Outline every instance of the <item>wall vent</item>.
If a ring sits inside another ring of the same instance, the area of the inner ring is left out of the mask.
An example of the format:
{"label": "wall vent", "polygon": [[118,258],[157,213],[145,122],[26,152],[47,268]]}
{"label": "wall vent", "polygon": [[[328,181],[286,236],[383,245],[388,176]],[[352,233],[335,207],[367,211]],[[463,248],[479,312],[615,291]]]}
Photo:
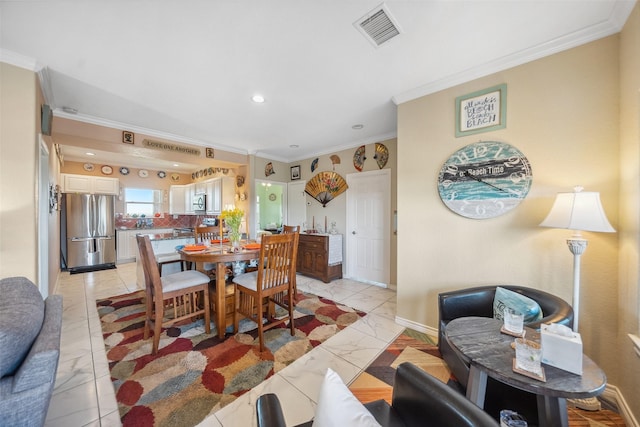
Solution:
{"label": "wall vent", "polygon": [[386,5],[381,4],[366,14],[353,24],[376,48],[379,47],[401,33],[400,27],[390,13]]}

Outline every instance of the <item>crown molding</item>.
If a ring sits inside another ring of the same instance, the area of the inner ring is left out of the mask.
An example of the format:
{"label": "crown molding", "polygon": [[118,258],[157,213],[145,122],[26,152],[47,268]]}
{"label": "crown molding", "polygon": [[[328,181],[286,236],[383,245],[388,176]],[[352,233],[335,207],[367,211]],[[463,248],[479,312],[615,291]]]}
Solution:
{"label": "crown molding", "polygon": [[216,144],[188,137],[160,131],[125,123],[83,114],[76,114],[68,113],[57,107],[53,112],[54,116],[58,117],[90,124],[100,126],[121,130],[125,130],[149,136],[172,141],[185,143],[197,146],[208,147],[233,153],[244,155],[248,155],[248,151],[229,146]]}
{"label": "crown molding", "polygon": [[312,152],[311,154],[306,154],[301,157],[288,157],[276,156],[259,151],[256,151],[249,153],[264,159],[286,163],[290,163],[334,153],[345,150],[358,147],[364,145],[385,141],[397,137],[397,132],[388,132],[390,133],[381,134],[361,139],[340,145],[328,147],[327,149]]}
{"label": "crown molding", "polygon": [[576,47],[620,32],[635,4],[635,0],[616,1],[611,14],[607,20],[587,28],[562,36],[543,44],[511,54],[476,67],[453,74],[447,77],[398,94],[392,97],[393,102],[397,105],[443,90],[492,74]]}
{"label": "crown molding", "polygon": [[39,71],[44,67],[36,59],[23,55],[17,53],[6,49],[0,48],[0,62],[2,62],[22,68],[35,72]]}

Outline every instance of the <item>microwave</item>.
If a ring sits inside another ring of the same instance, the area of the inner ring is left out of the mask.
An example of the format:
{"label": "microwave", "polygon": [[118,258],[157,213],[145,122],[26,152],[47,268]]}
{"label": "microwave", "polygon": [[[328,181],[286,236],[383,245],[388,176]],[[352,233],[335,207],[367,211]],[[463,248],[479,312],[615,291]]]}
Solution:
{"label": "microwave", "polygon": [[203,192],[203,194],[195,194],[193,200],[193,211],[196,212],[205,212],[206,208],[206,196]]}

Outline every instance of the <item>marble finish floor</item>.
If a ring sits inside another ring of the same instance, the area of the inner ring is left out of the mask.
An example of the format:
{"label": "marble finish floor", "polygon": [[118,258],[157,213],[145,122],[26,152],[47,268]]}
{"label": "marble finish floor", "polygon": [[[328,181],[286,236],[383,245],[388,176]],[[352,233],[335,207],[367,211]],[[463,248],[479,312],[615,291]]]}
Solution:
{"label": "marble finish floor", "polygon": [[[396,295],[394,291],[376,286],[347,279],[336,280],[328,284],[298,274],[297,283],[300,289],[364,311],[368,314],[235,401],[205,419],[200,425],[209,427],[256,426],[255,401],[260,394],[272,392],[277,394],[282,403],[287,425],[295,425],[313,418],[320,385],[327,367],[332,367],[348,385],[405,329],[394,322],[396,310]],[[110,378],[100,323],[95,304],[96,299],[137,291],[135,263],[119,265],[118,269],[71,275],[66,272],[61,273],[55,292],[64,296],[64,309],[61,342],[61,352],[56,382],[45,425],[49,427],[88,426],[121,426],[114,391]]]}

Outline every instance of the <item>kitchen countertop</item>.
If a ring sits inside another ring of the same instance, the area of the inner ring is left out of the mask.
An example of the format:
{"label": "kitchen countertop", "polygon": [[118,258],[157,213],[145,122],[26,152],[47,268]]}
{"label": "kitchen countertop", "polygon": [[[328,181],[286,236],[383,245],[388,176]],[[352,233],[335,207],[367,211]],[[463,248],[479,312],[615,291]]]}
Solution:
{"label": "kitchen countertop", "polygon": [[[150,241],[159,240],[170,240],[190,238],[194,238],[193,232],[189,232],[181,231],[180,232],[160,233],[155,232],[154,228],[128,228],[126,229],[118,229],[118,231],[138,231],[137,235],[138,234],[145,234],[150,236]],[[166,227],[158,228],[158,229],[167,229]]]}
{"label": "kitchen countertop", "polygon": [[189,238],[194,238],[194,233],[186,233],[182,232],[180,233],[142,233],[145,234],[149,234],[151,241],[164,240],[173,240]]}

